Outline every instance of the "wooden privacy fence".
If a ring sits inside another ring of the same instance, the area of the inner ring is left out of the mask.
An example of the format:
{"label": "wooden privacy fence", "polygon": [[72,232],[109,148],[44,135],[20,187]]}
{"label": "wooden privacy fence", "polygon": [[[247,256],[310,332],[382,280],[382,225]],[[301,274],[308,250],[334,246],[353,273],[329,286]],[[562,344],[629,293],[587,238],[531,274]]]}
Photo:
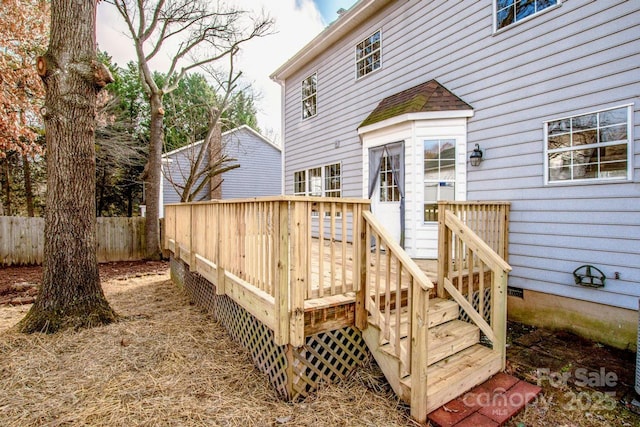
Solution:
{"label": "wooden privacy fence", "polygon": [[[37,265],[42,264],[44,243],[44,219],[39,217],[12,217],[0,216],[0,266],[21,265]],[[97,254],[98,262],[104,262],[138,260],[143,258],[145,253],[144,232],[144,217],[98,217],[97,222]]]}

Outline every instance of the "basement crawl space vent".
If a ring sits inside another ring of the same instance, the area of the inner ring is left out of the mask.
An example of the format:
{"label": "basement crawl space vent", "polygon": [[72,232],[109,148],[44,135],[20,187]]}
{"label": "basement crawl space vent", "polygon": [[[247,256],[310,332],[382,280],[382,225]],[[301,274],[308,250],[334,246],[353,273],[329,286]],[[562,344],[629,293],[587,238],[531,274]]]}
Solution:
{"label": "basement crawl space vent", "polygon": [[522,299],[524,296],[524,292],[522,288],[512,287],[508,286],[507,289],[507,295],[510,296],[520,298]]}

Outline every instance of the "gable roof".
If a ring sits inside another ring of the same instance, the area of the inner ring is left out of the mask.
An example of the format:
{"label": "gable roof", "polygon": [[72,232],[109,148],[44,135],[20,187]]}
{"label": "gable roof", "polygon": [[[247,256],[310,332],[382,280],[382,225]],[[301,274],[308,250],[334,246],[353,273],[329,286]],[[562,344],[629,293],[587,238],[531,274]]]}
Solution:
{"label": "gable roof", "polygon": [[360,125],[359,128],[370,125],[405,114],[448,111],[467,111],[472,110],[471,106],[452,93],[438,82],[434,79],[384,98],[378,105]]}
{"label": "gable roof", "polygon": [[278,145],[271,141],[266,137],[248,125],[245,124],[238,127],[222,133],[222,138],[224,138],[232,135],[243,130],[244,130],[252,134],[266,143],[279,151],[282,151],[282,148]]}
{"label": "gable roof", "polygon": [[337,41],[349,33],[359,25],[364,22],[393,0],[352,0],[356,3],[340,16],[304,47],[271,74],[270,78],[277,82],[282,82],[306,64],[319,55]]}
{"label": "gable roof", "polygon": [[[279,151],[282,151],[282,148],[272,142],[264,136],[249,126],[245,124],[230,130],[222,133],[223,142],[225,138],[227,138],[240,131],[245,130],[251,133],[260,139],[267,144],[271,146]],[[163,158],[168,158],[184,150],[190,149],[196,147],[204,142],[204,140],[200,140],[173,150],[162,155]]]}

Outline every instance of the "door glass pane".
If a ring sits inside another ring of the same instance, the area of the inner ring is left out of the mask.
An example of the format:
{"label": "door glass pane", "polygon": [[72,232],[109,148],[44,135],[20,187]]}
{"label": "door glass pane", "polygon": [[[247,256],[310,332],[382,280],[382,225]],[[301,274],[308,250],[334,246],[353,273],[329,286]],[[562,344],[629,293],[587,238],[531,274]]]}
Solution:
{"label": "door glass pane", "polygon": [[395,178],[395,174],[399,173],[399,155],[392,156],[383,156],[381,160],[379,179],[379,184],[380,202],[395,202],[400,201],[400,193]]}

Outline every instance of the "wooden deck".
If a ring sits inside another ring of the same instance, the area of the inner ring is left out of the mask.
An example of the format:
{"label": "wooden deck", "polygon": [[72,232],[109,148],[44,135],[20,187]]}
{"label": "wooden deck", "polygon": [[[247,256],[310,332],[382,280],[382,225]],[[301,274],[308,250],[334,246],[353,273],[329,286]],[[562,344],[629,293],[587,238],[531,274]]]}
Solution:
{"label": "wooden deck", "polygon": [[[369,210],[369,201],[357,199],[280,196],[282,197],[169,205],[165,209],[165,246],[188,271],[184,275],[195,273],[213,286],[201,285],[192,288],[206,307],[221,308],[230,332],[244,337],[243,342],[259,357],[257,361],[289,398],[307,393],[323,381],[340,378],[363,357],[362,348],[364,340],[398,396],[411,405],[412,416],[423,423],[428,412],[504,368],[506,336],[506,283],[510,267],[506,262],[509,208],[507,203],[449,202],[439,204],[439,260],[411,260]],[[479,343],[480,332],[490,344],[490,349]],[[242,317],[242,326],[236,325],[234,319]]]}

